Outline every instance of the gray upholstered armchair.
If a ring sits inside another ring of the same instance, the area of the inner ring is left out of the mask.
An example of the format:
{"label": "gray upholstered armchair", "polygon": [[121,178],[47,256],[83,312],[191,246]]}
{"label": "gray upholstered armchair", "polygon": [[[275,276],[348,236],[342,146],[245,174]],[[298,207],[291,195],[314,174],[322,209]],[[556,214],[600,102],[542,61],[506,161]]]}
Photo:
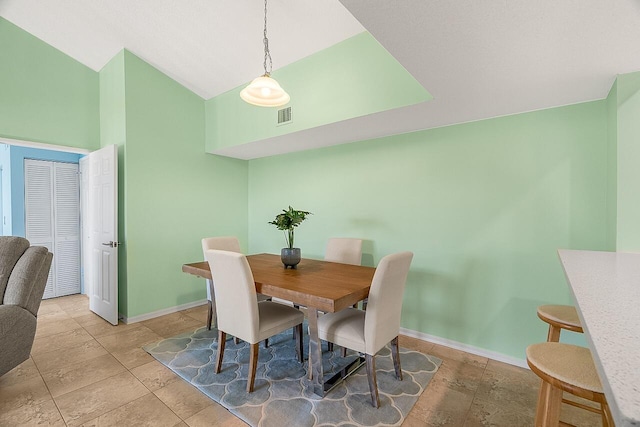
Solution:
{"label": "gray upholstered armchair", "polygon": [[46,284],[53,256],[45,247],[31,246],[28,240],[18,237],[0,236],[0,376],[4,374],[29,358],[36,330],[36,317]]}

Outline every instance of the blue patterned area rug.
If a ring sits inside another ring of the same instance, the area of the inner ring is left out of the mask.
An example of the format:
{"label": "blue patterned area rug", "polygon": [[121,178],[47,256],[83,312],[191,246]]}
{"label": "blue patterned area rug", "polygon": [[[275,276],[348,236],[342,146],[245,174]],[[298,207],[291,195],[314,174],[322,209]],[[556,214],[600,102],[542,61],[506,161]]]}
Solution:
{"label": "blue patterned area rug", "polygon": [[[245,391],[249,357],[249,346],[243,342],[236,346],[231,338],[227,343],[221,372],[215,375],[213,371],[217,350],[217,330],[208,331],[203,327],[191,333],[187,333],[142,347],[152,356],[234,414],[252,426],[268,427],[297,426],[392,426],[401,425],[420,395],[424,391],[442,360],[418,352],[401,349],[401,361],[403,372],[403,381],[396,380],[389,348],[383,349],[376,358],[377,378],[381,405],[377,410],[371,406],[366,370],[364,366],[333,389],[322,399],[312,393],[307,380],[307,363],[301,364],[296,359],[291,331],[286,331],[270,339],[268,349],[260,345],[258,365],[255,382],[255,390],[252,394]],[[338,346],[331,353],[323,347],[323,364],[326,376],[341,369],[357,356],[351,352],[346,359],[341,357]],[[305,333],[305,358],[308,347],[308,337]]]}

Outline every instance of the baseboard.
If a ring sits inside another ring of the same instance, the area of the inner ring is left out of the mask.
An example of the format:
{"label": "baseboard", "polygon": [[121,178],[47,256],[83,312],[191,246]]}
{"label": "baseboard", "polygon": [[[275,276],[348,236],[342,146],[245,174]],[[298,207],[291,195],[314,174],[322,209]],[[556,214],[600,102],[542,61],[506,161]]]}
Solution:
{"label": "baseboard", "polygon": [[208,300],[204,299],[172,307],[167,308],[144,314],[136,316],[130,317],[129,318],[119,313],[119,318],[122,322],[126,324],[135,323],[147,320],[188,309],[207,304]]}
{"label": "baseboard", "polygon": [[443,338],[404,328],[400,328],[400,334],[410,337],[433,343],[469,353],[479,356],[488,358],[497,361],[524,368],[529,369],[525,359],[519,359],[496,352],[458,342],[456,341]]}
{"label": "baseboard", "polygon": [[[524,359],[520,359],[466,344],[432,335],[404,328],[400,328],[400,334],[410,337],[433,343],[462,351],[501,362],[524,368],[529,369]],[[160,310],[128,318],[120,314],[119,319],[126,324],[135,323],[151,319],[206,304],[209,302],[205,299]]]}

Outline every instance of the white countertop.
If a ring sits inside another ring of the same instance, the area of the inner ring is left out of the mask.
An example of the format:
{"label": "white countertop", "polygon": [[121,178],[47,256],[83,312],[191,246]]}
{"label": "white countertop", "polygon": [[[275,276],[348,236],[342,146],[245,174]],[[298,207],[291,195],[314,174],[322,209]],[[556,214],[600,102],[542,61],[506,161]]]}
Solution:
{"label": "white countertop", "polygon": [[640,254],[635,253],[559,250],[558,252],[578,310],[604,389],[610,407],[617,427],[630,426],[640,426]]}

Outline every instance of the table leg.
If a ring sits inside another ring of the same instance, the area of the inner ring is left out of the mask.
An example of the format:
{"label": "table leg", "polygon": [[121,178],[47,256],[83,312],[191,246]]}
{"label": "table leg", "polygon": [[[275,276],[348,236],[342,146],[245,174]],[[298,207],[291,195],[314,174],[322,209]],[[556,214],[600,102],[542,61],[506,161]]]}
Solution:
{"label": "table leg", "polygon": [[315,394],[323,398],[324,394],[323,373],[321,343],[318,336],[318,327],[317,323],[318,319],[318,310],[312,307],[308,307],[309,339],[309,354],[311,373],[311,385]]}
{"label": "table leg", "polygon": [[211,329],[212,325],[217,326],[216,306],[215,303],[215,295],[213,287],[213,281],[210,279],[206,279],[207,289],[207,296],[210,302],[210,309],[207,321],[207,325],[208,329]]}

